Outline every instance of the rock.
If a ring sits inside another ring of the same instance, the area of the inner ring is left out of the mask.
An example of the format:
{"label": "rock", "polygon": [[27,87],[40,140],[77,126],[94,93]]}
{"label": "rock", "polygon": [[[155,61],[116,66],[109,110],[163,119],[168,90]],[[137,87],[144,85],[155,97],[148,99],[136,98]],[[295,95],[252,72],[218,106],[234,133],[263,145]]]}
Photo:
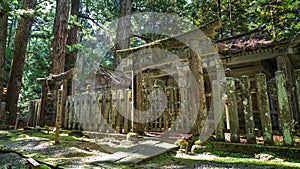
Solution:
{"label": "rock", "polygon": [[265,161],[269,161],[275,158],[273,157],[275,156],[268,154],[255,154],[255,158],[258,159],[264,160]]}
{"label": "rock", "polygon": [[129,132],[126,137],[128,141],[129,140],[131,139],[129,138],[138,138],[139,137],[138,133]]}
{"label": "rock", "polygon": [[199,145],[193,145],[191,149],[192,154],[198,153],[199,151],[205,148],[205,146]]}
{"label": "rock", "polygon": [[35,125],[34,130],[38,131],[42,129],[41,128],[40,126],[36,126]]}
{"label": "rock", "polygon": [[79,137],[83,137],[84,135],[84,133],[82,131],[78,130],[71,130],[73,131],[69,131],[68,134],[70,136]]}

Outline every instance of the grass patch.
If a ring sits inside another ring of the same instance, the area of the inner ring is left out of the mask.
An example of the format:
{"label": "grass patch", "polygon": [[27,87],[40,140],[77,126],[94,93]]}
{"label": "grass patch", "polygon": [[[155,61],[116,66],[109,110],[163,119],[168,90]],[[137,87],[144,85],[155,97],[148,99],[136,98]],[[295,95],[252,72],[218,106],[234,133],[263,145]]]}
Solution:
{"label": "grass patch", "polygon": [[[30,136],[35,137],[37,137],[46,138],[50,140],[54,140],[55,138],[55,134],[53,133],[48,134],[41,132],[37,132],[35,133],[34,133]],[[59,139],[69,141],[78,141],[78,139],[76,137],[72,136],[61,135],[59,138]]]}
{"label": "grass patch", "polygon": [[39,169],[51,169],[51,167],[46,166],[48,165],[41,164],[39,167]]}
{"label": "grass patch", "polygon": [[[143,164],[140,165],[144,167],[155,168],[162,168],[173,165],[185,167],[187,166],[208,165],[222,165],[226,164],[231,165],[242,165],[237,167],[240,167],[252,165],[254,169],[256,165],[258,167],[275,168],[299,168],[300,164],[298,163],[282,162],[283,163],[265,161],[246,157],[242,157],[237,156],[242,154],[236,154],[237,157],[221,157],[210,160],[205,160],[199,159],[199,160],[184,158],[185,159],[176,157],[176,153],[168,153],[155,158]],[[126,166],[128,167],[135,168],[139,168],[139,165],[135,165],[131,166]],[[218,153],[222,154],[222,151]]]}
{"label": "grass patch", "polygon": [[207,151],[215,155],[220,156],[235,157],[233,156],[229,156],[232,154],[234,155],[237,154],[243,155],[241,154],[248,155],[254,157],[256,153],[257,154],[261,154],[262,153],[269,154],[277,158],[283,159],[284,161],[293,162],[300,162],[300,149],[298,148],[291,147],[273,146],[269,146],[254,144],[231,143],[216,142],[212,142],[206,145],[208,147],[203,151]]}

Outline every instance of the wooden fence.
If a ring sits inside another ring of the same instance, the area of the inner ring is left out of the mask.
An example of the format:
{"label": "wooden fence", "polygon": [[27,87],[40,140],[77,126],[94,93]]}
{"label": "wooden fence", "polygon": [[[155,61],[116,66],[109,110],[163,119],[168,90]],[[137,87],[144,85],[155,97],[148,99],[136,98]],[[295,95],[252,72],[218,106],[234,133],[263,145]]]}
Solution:
{"label": "wooden fence", "polygon": [[[63,126],[68,129],[81,129],[93,131],[108,132],[128,133],[132,126],[131,118],[132,108],[132,97],[131,90],[125,89],[127,90],[109,91],[101,93],[88,93],[77,96],[70,96],[67,98],[66,105],[65,119],[63,121]],[[146,117],[141,117],[141,122],[145,122],[143,126],[146,131],[160,132],[165,131],[171,127],[178,115],[179,102],[176,92],[179,90],[175,88],[167,88],[167,105],[165,109],[163,109],[163,103],[160,96],[162,92],[161,90],[157,90],[151,104],[148,102],[144,102],[144,110],[149,110],[147,116],[154,116],[150,119],[157,119],[153,121],[148,121]],[[183,128],[184,124],[178,124],[177,129]]]}
{"label": "wooden fence", "polygon": [[[292,135],[292,131],[299,128],[298,121],[299,123],[300,89],[300,70],[295,71],[295,85],[286,82],[283,72],[277,71],[273,80],[267,81],[265,73],[258,74],[253,79],[246,76],[239,78],[227,77],[221,81],[212,81],[212,92],[207,95],[207,104],[210,105],[210,100],[215,100],[212,105],[213,112],[225,112],[220,123],[214,125],[216,128],[215,133],[217,140],[224,141],[226,132],[230,132],[230,142],[240,142],[240,136],[244,135],[249,143],[255,143],[257,133],[262,133],[265,144],[273,144],[273,134],[278,134],[283,136],[284,144],[289,145],[293,144]],[[131,90],[127,89],[126,90],[110,91],[104,91],[100,93],[87,93],[77,96],[69,96],[66,101],[66,106],[65,113],[62,120],[63,127],[70,130],[79,129],[100,132],[108,132],[127,133],[131,130],[133,122],[130,120],[133,118],[132,109],[132,97]],[[144,117],[140,117],[143,123],[143,131],[160,132],[168,131],[172,128],[179,132],[184,131],[189,118],[188,113],[190,108],[185,109],[186,111],[181,112],[179,111],[186,103],[179,94],[186,93],[186,98],[191,97],[191,93],[185,92],[180,92],[181,89],[174,87],[168,87],[164,89],[167,100],[166,107],[162,108],[162,102],[159,91],[155,95],[158,97],[153,97],[152,104],[147,101],[147,93],[144,94],[143,110],[149,110],[147,116],[155,116],[155,121],[147,121]],[[37,111],[36,104],[31,104],[31,111]],[[208,116],[213,122],[217,116],[210,115]],[[186,113],[186,116],[180,116],[180,113]],[[221,108],[225,105],[225,111]],[[34,113],[33,118],[38,115]],[[35,124],[34,122],[29,124]]]}
{"label": "wooden fence", "polygon": [[[244,76],[237,80],[231,77],[227,77],[225,80],[225,85],[223,86],[216,82],[213,83],[213,91],[219,91],[223,87],[226,92],[226,111],[225,115],[227,120],[225,125],[221,122],[216,131],[216,138],[221,141],[225,141],[224,129],[230,129],[230,142],[240,142],[240,138],[241,134],[246,135],[247,142],[253,143],[256,142],[256,132],[261,132],[263,136],[263,143],[272,145],[274,143],[273,134],[283,135],[283,140],[285,145],[293,145],[292,130],[295,130],[295,121],[299,122],[299,112],[296,107],[292,107],[293,94],[296,90],[298,94],[299,99],[299,85],[296,85],[296,89],[285,81],[284,72],[279,71],[275,73],[275,79],[274,83],[266,81],[266,75],[262,73],[257,74],[253,82],[255,86],[251,85],[250,77]],[[215,111],[221,111],[219,106],[214,106]],[[275,132],[274,130],[277,126],[278,123],[278,130]],[[299,84],[299,77],[297,77],[297,83]],[[254,106],[253,102],[256,102],[257,106]],[[240,129],[245,129],[242,133]],[[255,123],[257,120],[259,124]]]}

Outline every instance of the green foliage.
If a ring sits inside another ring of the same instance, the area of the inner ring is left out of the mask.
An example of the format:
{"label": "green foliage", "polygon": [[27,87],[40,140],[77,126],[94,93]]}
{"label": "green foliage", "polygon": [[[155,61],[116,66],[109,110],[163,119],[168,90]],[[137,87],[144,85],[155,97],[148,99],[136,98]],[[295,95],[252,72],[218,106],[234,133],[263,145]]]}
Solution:
{"label": "green foliage", "polygon": [[[253,25],[257,26],[259,25],[266,24],[268,30],[271,35],[274,27],[276,34],[276,39],[278,40],[289,37],[294,34],[298,31],[300,30],[298,26],[297,28],[297,24],[299,21],[299,13],[300,11],[299,6],[299,2],[291,0],[284,0],[275,2],[273,1],[267,1],[258,0],[254,1],[251,1],[250,5],[252,5],[250,7],[246,9],[247,11],[250,15],[249,15],[253,21]],[[274,23],[272,23],[272,18],[273,20]]]}
{"label": "green foliage", "polygon": [[[222,0],[220,6],[220,12],[217,1],[209,0],[205,1],[193,0],[170,0],[164,1],[148,0],[144,1],[132,0],[132,13],[147,12],[157,12],[177,15],[183,18],[186,22],[190,22],[197,26],[202,25],[221,16],[222,23],[223,27],[213,39],[216,40],[232,36],[249,31],[266,23],[268,34],[271,36],[275,28],[276,34],[275,39],[279,40],[290,37],[300,30],[299,13],[299,2],[292,0],[271,1],[259,0],[248,1],[244,0],[237,1],[229,0]],[[15,33],[20,15],[35,15],[35,21],[32,29],[32,33],[28,47],[25,66],[19,106],[21,111],[23,111],[27,101],[40,98],[41,86],[36,83],[36,78],[48,76],[51,60],[51,43],[53,39],[53,27],[55,12],[55,0],[39,1],[35,10],[28,11],[20,8],[21,4],[19,0],[2,0],[0,3],[0,12],[7,9],[9,13],[7,48],[5,63],[5,75],[4,84],[7,84],[13,55]],[[80,33],[79,44],[67,46],[68,51],[79,50],[82,59],[78,62],[82,67],[84,72],[89,72],[99,65],[110,67],[112,66],[115,54],[111,37],[101,36],[97,36],[97,32],[102,32],[102,35],[108,34],[107,26],[119,17],[120,7],[119,1],[111,0],[81,0],[80,15],[85,17],[79,17],[78,23],[75,16],[69,16],[69,28],[75,25],[79,27]],[[157,35],[152,33],[138,35],[141,37],[132,36],[130,40],[130,47],[138,46],[166,37],[165,35]],[[185,24],[177,27],[171,27],[167,29],[180,29],[184,28]],[[79,78],[84,78],[87,74],[83,73]],[[137,25],[131,25],[135,29]],[[270,14],[273,10],[273,16]]]}
{"label": "green foliage", "polygon": [[50,169],[52,168],[47,166],[47,165],[42,164],[38,167],[41,169]]}
{"label": "green foliage", "polygon": [[21,92],[19,99],[20,101],[19,107],[22,112],[26,106],[26,103],[30,100],[39,99],[41,91],[41,86],[36,81],[37,78],[45,77],[48,73],[50,67],[51,59],[51,44],[53,37],[53,30],[52,26],[54,22],[55,11],[53,10],[55,2],[56,1],[52,0],[38,4],[36,12],[35,22],[32,29],[32,33],[28,47],[27,52],[24,70],[23,80]]}

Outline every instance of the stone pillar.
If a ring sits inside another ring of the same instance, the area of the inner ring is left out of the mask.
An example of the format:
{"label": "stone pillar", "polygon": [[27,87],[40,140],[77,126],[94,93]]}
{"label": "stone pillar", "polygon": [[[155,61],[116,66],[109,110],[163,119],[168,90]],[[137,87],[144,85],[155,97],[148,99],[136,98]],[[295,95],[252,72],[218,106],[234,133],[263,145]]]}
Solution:
{"label": "stone pillar", "polygon": [[288,96],[286,88],[286,84],[285,77],[284,73],[282,71],[278,71],[275,73],[276,79],[276,84],[278,96],[279,116],[279,121],[283,136],[284,144],[288,146],[294,145],[293,144],[293,138],[291,134],[291,120],[289,102]]}
{"label": "stone pillar", "polygon": [[[300,69],[296,70],[295,71],[295,75],[296,87],[296,91],[298,103],[298,111],[300,111]],[[299,120],[298,118],[297,120]]]}
{"label": "stone pillar", "polygon": [[229,116],[230,128],[231,142],[240,142],[239,133],[239,125],[238,112],[236,94],[235,89],[235,85],[234,78],[230,77],[227,77],[226,80],[226,88],[228,100],[228,106]]}
{"label": "stone pillar", "polygon": [[281,55],[276,57],[277,63],[277,68],[278,70],[283,72],[287,80],[288,81],[292,81],[292,76],[291,71],[292,73],[292,67],[289,59],[288,56],[284,55]]}
{"label": "stone pillar", "polygon": [[62,104],[63,100],[63,90],[62,88],[58,90],[57,105],[56,121],[56,126],[55,139],[55,143],[59,143],[59,138],[61,123],[61,122],[62,106],[63,108]]}
{"label": "stone pillar", "polygon": [[270,112],[269,100],[267,90],[266,75],[262,73],[256,75],[256,79],[257,95],[258,104],[261,121],[262,129],[264,137],[264,143],[272,145],[273,143],[272,128]]}
{"label": "stone pillar", "polygon": [[242,102],[243,110],[245,121],[246,138],[248,143],[256,143],[256,138],[254,134],[254,121],[253,114],[252,99],[250,91],[250,81],[248,76],[242,76],[241,80],[241,84]]}
{"label": "stone pillar", "polygon": [[219,141],[225,141],[224,131],[224,113],[223,100],[222,102],[220,90],[221,89],[220,84],[218,80],[214,80],[212,83],[213,105],[214,114],[215,130],[216,140]]}

